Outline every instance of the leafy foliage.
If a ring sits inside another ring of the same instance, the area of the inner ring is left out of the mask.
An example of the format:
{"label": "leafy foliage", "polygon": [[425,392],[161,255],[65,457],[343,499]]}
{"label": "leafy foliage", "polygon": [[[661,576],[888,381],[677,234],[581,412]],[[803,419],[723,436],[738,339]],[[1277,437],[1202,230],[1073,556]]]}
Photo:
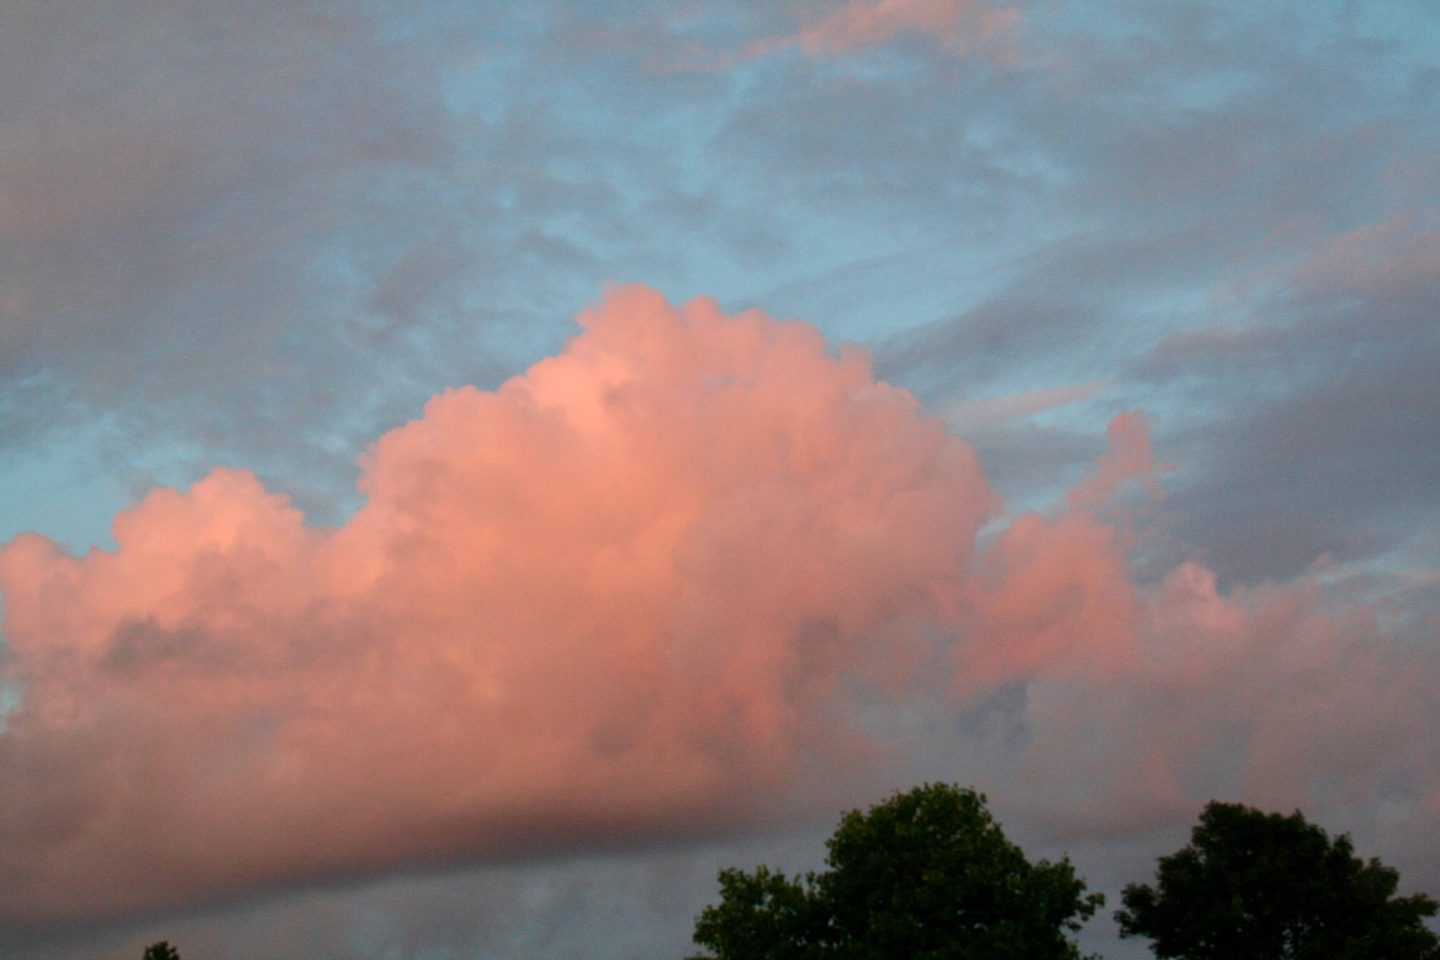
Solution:
{"label": "leafy foliage", "polygon": [[949,785],[927,784],[889,799],[866,813],[848,812],[828,843],[827,871],[791,880],[762,866],[750,874],[733,868],[720,872],[721,904],[706,908],[697,921],[693,939],[716,960],[996,960],[1075,960],[1080,953],[1069,937],[1104,900],[1100,895],[1088,895],[1069,862],[1029,864],[1020,848],[1009,841],[986,809],[984,795]]}
{"label": "leafy foliage", "polygon": [[745,957],[772,960],[815,960],[824,956],[828,920],[819,906],[812,875],[802,883],[759,866],[753,874],[732,868],[720,871],[721,899],[720,905],[706,908],[697,921],[694,936],[695,943],[709,947],[720,960]]}
{"label": "leafy foliage", "polygon": [[142,960],[179,960],[178,951],[169,945],[168,941],[161,941],[146,948]]}
{"label": "leafy foliage", "polygon": [[1212,802],[1203,812],[1187,847],[1160,859],[1157,885],[1130,884],[1123,892],[1124,908],[1116,913],[1122,936],[1147,936],[1157,957],[1187,960],[1440,960],[1440,940],[1424,926],[1423,919],[1435,915],[1437,904],[1425,895],[1395,897],[1399,874],[1373,858],[1367,863],[1354,856],[1348,836],[1333,839],[1299,815],[1268,814],[1241,805]]}

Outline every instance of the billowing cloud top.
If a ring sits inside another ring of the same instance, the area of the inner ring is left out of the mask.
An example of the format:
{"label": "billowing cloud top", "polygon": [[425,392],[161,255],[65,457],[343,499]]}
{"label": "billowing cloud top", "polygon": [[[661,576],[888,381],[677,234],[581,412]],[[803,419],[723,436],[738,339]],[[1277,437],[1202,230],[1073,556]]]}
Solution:
{"label": "billowing cloud top", "polygon": [[[1210,569],[1187,561],[1145,586],[1130,575],[1133,548],[1143,542],[1116,495],[1134,487],[1158,496],[1156,461],[1137,413],[1114,418],[1108,451],[1051,513],[1016,516],[977,550],[977,534],[1000,510],[969,446],[924,414],[911,394],[875,379],[864,353],[830,350],[816,328],[752,312],[729,317],[708,299],[673,307],[651,289],[612,290],[563,351],[489,392],[467,387],[432,398],[421,418],[385,434],[364,457],[363,506],[339,528],[316,527],[247,471],[219,469],[185,492],[161,488],[115,519],[116,550],[71,557],[41,535],[22,535],[0,551],[9,678],[24,690],[0,737],[0,921],[16,930],[101,921],[281,888],[410,868],[713,833],[767,820],[859,779],[873,759],[935,750],[936,743],[873,729],[866,708],[940,702],[955,744],[1055,829],[1105,833],[1186,816],[1203,798],[1236,790],[1267,801],[1384,810],[1388,827],[1433,846],[1440,768],[1421,746],[1437,733],[1433,696],[1419,678],[1440,676],[1440,667],[1367,606],[1331,611],[1311,580],[1222,594]],[[1013,737],[952,722],[1020,681],[1027,697],[1001,713]]]}
{"label": "billowing cloud top", "polygon": [[115,520],[116,550],[72,559],[40,535],[21,536],[0,553],[11,675],[25,690],[1,740],[0,918],[45,924],[162,908],[261,886],[622,837],[715,830],[780,792],[801,762],[845,755],[859,729],[847,721],[842,678],[893,686],[893,656],[951,619],[975,531],[996,506],[969,448],[921,415],[911,395],[873,379],[863,354],[832,355],[815,328],[748,313],[728,318],[709,300],[674,308],[647,289],[622,288],[580,318],[586,329],[564,351],[490,393],[467,387],[431,399],[422,418],[384,435],[364,459],[365,506],[339,529],[308,528],[299,512],[243,470],[217,470],[185,493],[161,488]]}

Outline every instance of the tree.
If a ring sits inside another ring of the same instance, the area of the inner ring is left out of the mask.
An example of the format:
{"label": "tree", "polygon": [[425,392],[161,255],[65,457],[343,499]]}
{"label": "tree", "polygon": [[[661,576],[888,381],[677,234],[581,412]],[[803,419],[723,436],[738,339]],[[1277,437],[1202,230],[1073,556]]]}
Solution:
{"label": "tree", "polygon": [[146,948],[142,960],[179,960],[178,950],[168,945],[168,941],[161,941]]}
{"label": "tree", "polygon": [[1397,898],[1398,873],[1374,859],[1364,862],[1355,856],[1348,836],[1331,839],[1324,830],[1307,822],[1298,811],[1290,815],[1270,814],[1240,805],[1212,802],[1204,809],[1188,846],[1160,860],[1156,887],[1131,883],[1123,892],[1124,908],[1115,914],[1123,936],[1149,937],[1156,957],[1185,960],[1440,960],[1440,941],[1422,922],[1436,913],[1437,904],[1424,894]]}
{"label": "tree", "polygon": [[707,907],[697,920],[694,937],[696,943],[710,948],[719,960],[819,960],[826,955],[827,917],[820,908],[812,873],[802,883],[759,866],[753,874],[732,868],[720,871],[721,901],[718,906]]}
{"label": "tree", "polygon": [[791,880],[762,866],[752,873],[731,869],[720,871],[721,903],[706,908],[697,920],[693,939],[717,960],[1079,960],[1079,951],[1069,937],[1103,902],[1101,895],[1088,895],[1069,862],[1030,864],[1019,847],[1009,841],[986,809],[984,795],[949,785],[927,784],[897,795],[865,812],[849,811],[827,844],[827,870]]}

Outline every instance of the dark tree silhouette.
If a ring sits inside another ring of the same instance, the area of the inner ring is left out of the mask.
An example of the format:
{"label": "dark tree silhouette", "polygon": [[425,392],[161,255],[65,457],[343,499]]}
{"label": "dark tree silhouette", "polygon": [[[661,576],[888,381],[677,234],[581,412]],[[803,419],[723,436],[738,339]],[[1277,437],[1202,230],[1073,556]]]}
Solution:
{"label": "dark tree silhouette", "polygon": [[1440,941],[1422,922],[1436,913],[1437,904],[1424,894],[1397,898],[1398,873],[1374,859],[1365,862],[1354,856],[1348,836],[1331,839],[1324,830],[1307,822],[1298,812],[1283,817],[1240,805],[1211,802],[1202,813],[1188,846],[1160,860],[1156,885],[1130,884],[1123,892],[1124,908],[1115,914],[1123,936],[1149,937],[1156,957],[1178,960],[1440,960]]}
{"label": "dark tree silhouette", "polygon": [[733,868],[720,872],[721,902],[702,911],[693,936],[713,960],[1026,960],[1078,960],[1078,949],[1069,938],[1104,900],[1100,895],[1087,895],[1068,860],[1030,864],[1019,847],[1009,841],[986,809],[984,795],[949,785],[923,785],[869,809],[847,813],[828,843],[827,871],[791,880],[762,866],[750,874]]}
{"label": "dark tree silhouette", "polygon": [[161,941],[146,948],[142,960],[180,960],[177,950],[169,945],[168,941]]}

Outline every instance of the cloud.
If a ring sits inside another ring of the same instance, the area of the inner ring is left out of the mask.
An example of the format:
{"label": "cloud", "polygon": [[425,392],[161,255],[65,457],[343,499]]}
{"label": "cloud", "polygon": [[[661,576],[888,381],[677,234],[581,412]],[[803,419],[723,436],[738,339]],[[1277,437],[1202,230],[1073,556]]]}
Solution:
{"label": "cloud", "polygon": [[1114,385],[1103,380],[1089,383],[1052,387],[971,401],[956,405],[947,415],[946,419],[955,429],[963,431],[982,428],[999,421],[1025,417],[1054,408],[1088,400],[1110,388]]}
{"label": "cloud", "polygon": [[[866,48],[914,37],[928,38],[947,54],[982,57],[999,66],[1013,66],[1019,60],[1014,36],[1021,15],[1018,6],[996,6],[984,0],[850,0],[844,3],[801,4],[788,25],[772,5],[745,3],[728,6],[723,15],[691,8],[640,29],[617,28],[611,23],[584,31],[584,35],[595,49],[646,54],[650,69],[666,74],[726,70],[788,50],[797,50],[809,60],[829,60]],[[753,39],[737,46],[737,34],[748,32]],[[729,51],[716,53],[717,47],[728,47]]]}
{"label": "cloud", "polygon": [[831,355],[816,329],[751,313],[729,318],[703,299],[676,310],[647,289],[625,288],[580,318],[586,330],[563,351],[490,393],[467,387],[433,398],[422,418],[384,435],[365,458],[362,508],[339,529],[318,528],[244,470],[217,470],[185,493],[161,488],[115,519],[116,551],[68,557],[39,535],[20,536],[0,553],[10,676],[25,688],[2,739],[1,916],[8,925],[52,925],[162,909],[279,885],[354,876],[400,866],[713,831],[784,795],[801,766],[850,758],[858,743],[841,680],[887,689],[897,683],[895,662],[947,617],[976,530],[996,506],[971,452],[899,390],[873,380],[862,354]]}
{"label": "cloud", "polygon": [[[1433,633],[1385,630],[1369,608],[1330,611],[1314,579],[1221,593],[1213,573],[1198,563],[1177,566],[1157,586],[1137,593],[1130,617],[1112,636],[1129,654],[1106,662],[1119,668],[1087,675],[1054,660],[1039,672],[1028,692],[1025,723],[1033,735],[1020,764],[1018,792],[1043,811],[1035,817],[1068,837],[1126,836],[1186,820],[1206,797],[1233,797],[1274,809],[1300,807],[1341,826],[1410,866],[1416,847],[1432,852],[1437,842],[1431,819],[1440,773],[1422,746],[1440,733],[1432,686],[1437,669]],[[1410,882],[1434,883],[1433,869]]]}
{"label": "cloud", "polygon": [[[223,19],[206,5],[122,1],[102,7],[69,1],[14,12],[0,41],[0,77],[17,107],[3,119],[5,176],[0,177],[0,250],[5,254],[7,291],[0,305],[7,340],[0,377],[99,366],[97,392],[119,388],[131,372],[126,363],[149,356],[135,345],[174,337],[190,359],[166,379],[185,381],[208,340],[226,339],[234,326],[247,330],[227,352],[262,350],[271,340],[253,321],[258,313],[285,328],[302,305],[316,309],[315,279],[294,276],[285,256],[333,230],[362,245],[368,239],[364,223],[334,223],[336,199],[361,186],[381,211],[400,195],[415,204],[415,183],[453,157],[455,133],[424,63],[444,52],[438,44],[385,42],[385,23],[339,5],[300,0],[228,8]],[[211,383],[226,371],[208,367],[200,378]],[[195,284],[206,292],[199,307]]]}
{"label": "cloud", "polygon": [[[470,131],[445,102],[441,74],[463,62],[492,16],[482,11],[442,25],[405,10],[333,0],[222,3],[121,0],[109,4],[63,1],[8,11],[0,38],[0,81],[9,104],[0,123],[0,460],[34,460],[50,442],[83,449],[90,469],[128,485],[158,467],[171,483],[195,479],[216,460],[238,460],[284,483],[312,511],[338,499],[329,478],[344,476],[360,445],[442,384],[481,379],[497,353],[478,344],[473,317],[460,337],[447,325],[459,280],[484,272],[491,250],[470,231],[452,240],[454,224],[494,221],[492,198],[462,189],[451,176]],[[423,280],[428,297],[397,311],[394,298]],[[443,244],[465,250],[464,263],[432,255]],[[48,517],[31,509],[23,522],[47,528]],[[497,292],[487,321],[503,327]]]}
{"label": "cloud", "polygon": [[[996,719],[970,724],[963,733],[998,795],[1017,805],[1020,820],[1054,842],[1125,841],[1187,822],[1208,798],[1231,797],[1278,810],[1299,807],[1353,832],[1368,847],[1418,873],[1411,881],[1431,885],[1439,879],[1426,859],[1440,842],[1432,820],[1440,789],[1440,764],[1423,747],[1440,735],[1440,715],[1433,687],[1440,674],[1436,643],[1440,621],[1391,604],[1342,602],[1322,589],[1320,572],[1222,591],[1215,571],[1191,559],[1144,580],[1134,572],[1137,549],[1145,544],[1144,515],[1162,494],[1158,478],[1172,468],[1156,461],[1141,416],[1128,412],[1111,420],[1108,450],[1051,512],[1017,516],[978,556],[963,599],[960,640],[954,650],[956,693],[980,717],[997,710],[1012,733],[1007,747],[995,752]],[[1135,483],[1151,498],[1138,506],[1121,494]]]}
{"label": "cloud", "polygon": [[[1424,577],[1438,555],[1437,358],[1435,63],[1424,5],[1348,6],[1051,5],[846,3],[369,5],[337,0],[237,4],[62,0],[7,10],[0,42],[0,467],[12,531],[29,527],[89,544],[126,490],[190,484],[216,463],[242,464],[305,511],[302,530],[349,515],[357,452],[446,384],[493,385],[559,347],[572,315],[608,274],[808,318],[877,347],[879,376],[914,391],[931,411],[1101,381],[1113,386],[1086,401],[962,430],[1012,512],[1039,505],[1043,513],[993,519],[960,584],[953,629],[936,629],[895,676],[833,655],[823,629],[809,628],[796,674],[883,678],[859,726],[888,709],[898,755],[951,758],[914,774],[987,783],[1008,828],[1016,798],[1037,800],[1036,829],[1096,830],[1117,879],[1139,876],[1136,831],[1169,822],[1177,840],[1207,791],[1282,793],[1243,774],[1288,741],[1336,766],[1303,765],[1277,779],[1330,799],[1307,812],[1382,838],[1386,850],[1439,864],[1433,830],[1411,815],[1435,782],[1423,688],[1395,687],[1397,670],[1428,683],[1440,591]],[[1131,542],[1124,509],[1072,510],[1066,495],[1099,454],[1108,417],[1143,408],[1159,459],[1176,461],[1154,539]],[[343,603],[312,584],[301,614],[269,614],[282,659],[385,646],[379,588]],[[137,607],[110,667],[252,673],[223,643]],[[83,737],[34,721],[25,782],[54,789],[28,824],[38,831],[108,785],[81,789]],[[1157,588],[1185,560],[1215,576],[1213,604],[1238,625],[1175,631],[1195,670],[1170,663],[1157,611],[1184,606]],[[1283,595],[1304,622],[1336,621],[1347,656],[1308,668],[1271,664],[1283,623],[1259,614]],[[841,803],[869,801],[843,763],[814,778],[779,764],[744,802],[785,808],[786,785],[826,794],[822,828]],[[1022,45],[1013,70],[925,11],[969,15],[1003,6],[1025,11],[997,40]],[[1406,733],[1412,757],[1385,741],[1349,741],[1304,718],[1330,697],[1342,715]],[[1334,790],[1350,760],[1373,759],[1386,785],[1374,812],[1351,816]],[[248,728],[260,757],[296,723],[265,700]],[[799,712],[846,717],[852,691],[819,684]],[[159,738],[94,724],[95,756]],[[692,65],[742,59],[758,37],[766,56],[730,73]],[[827,717],[803,733],[843,754],[858,743],[826,733]],[[296,874],[268,868],[237,884],[266,890]],[[1369,598],[1373,627],[1339,607],[1343,595]],[[290,558],[281,585],[308,584],[315,566]],[[1287,725],[1274,690],[1305,689]],[[593,925],[575,920],[571,942],[594,955]],[[53,483],[47,458],[96,484]],[[379,684],[333,680],[333,700]],[[97,801],[95,817],[142,821]],[[503,908],[495,918],[525,928],[529,915]],[[684,829],[718,821],[699,804]],[[465,945],[458,955],[528,953]],[[769,816],[737,802],[736,819]]]}
{"label": "cloud", "polygon": [[1440,284],[1440,228],[1424,229],[1424,220],[1411,210],[1402,210],[1383,222],[1363,225],[1336,237],[1327,238],[1294,270],[1294,282],[1305,297],[1323,302],[1326,297],[1355,298],[1380,313],[1388,323],[1415,322],[1414,314],[1433,301]]}
{"label": "cloud", "polygon": [[[245,470],[219,469],[185,492],[160,488],[115,519],[116,550],[69,557],[41,535],[22,535],[0,551],[8,679],[23,689],[0,737],[1,926],[32,935],[288,889],[432,867],[717,836],[787,819],[950,748],[971,759],[924,775],[996,783],[996,798],[1058,836],[1124,835],[1186,820],[1210,796],[1230,795],[1322,813],[1365,811],[1347,823],[1433,851],[1440,842],[1424,819],[1440,794],[1440,768],[1420,745],[1435,740],[1433,624],[1389,623],[1371,606],[1336,607],[1311,578],[1222,592],[1213,571],[1192,560],[1147,581],[1132,573],[1140,517],[1123,494],[1134,483],[1156,495],[1160,466],[1139,413],[1114,417],[1105,454],[1050,510],[1015,516],[976,546],[1001,509],[972,451],[904,391],[875,379],[866,354],[831,350],[816,328],[751,311],[731,316],[703,298],[676,308],[648,288],[620,287],[579,317],[583,330],[563,350],[489,392],[468,386],[433,397],[421,417],[382,436],[363,458],[362,507],[340,527],[318,527]],[[937,709],[946,744],[885,728],[876,710],[914,721]],[[1014,732],[996,740],[987,708]]]}
{"label": "cloud", "polygon": [[1440,412],[1440,398],[1431,387],[1440,373],[1432,305],[1440,295],[1440,234],[1407,211],[1381,221],[1323,238],[1286,267],[1262,272],[1233,291],[1245,309],[1232,311],[1235,320],[1164,339],[1137,370],[1154,382],[1186,383],[1194,394],[1208,394],[1224,427],[1224,441],[1215,440],[1202,470],[1191,471],[1175,491],[1186,507],[1182,531],[1188,541],[1208,549],[1209,561],[1226,580],[1297,576],[1323,553],[1345,562],[1376,557],[1427,534],[1436,515],[1433,491],[1424,479],[1440,468],[1440,449],[1431,426]]}
{"label": "cloud", "polygon": [[938,40],[948,48],[964,52],[987,49],[999,59],[1013,57],[1009,36],[1019,17],[1018,9],[1012,7],[994,8],[974,0],[850,0],[845,6],[814,21],[793,36],[759,41],[752,48],[753,53],[793,45],[812,57],[836,56],[857,48],[886,42],[897,36],[909,34],[927,35]]}

